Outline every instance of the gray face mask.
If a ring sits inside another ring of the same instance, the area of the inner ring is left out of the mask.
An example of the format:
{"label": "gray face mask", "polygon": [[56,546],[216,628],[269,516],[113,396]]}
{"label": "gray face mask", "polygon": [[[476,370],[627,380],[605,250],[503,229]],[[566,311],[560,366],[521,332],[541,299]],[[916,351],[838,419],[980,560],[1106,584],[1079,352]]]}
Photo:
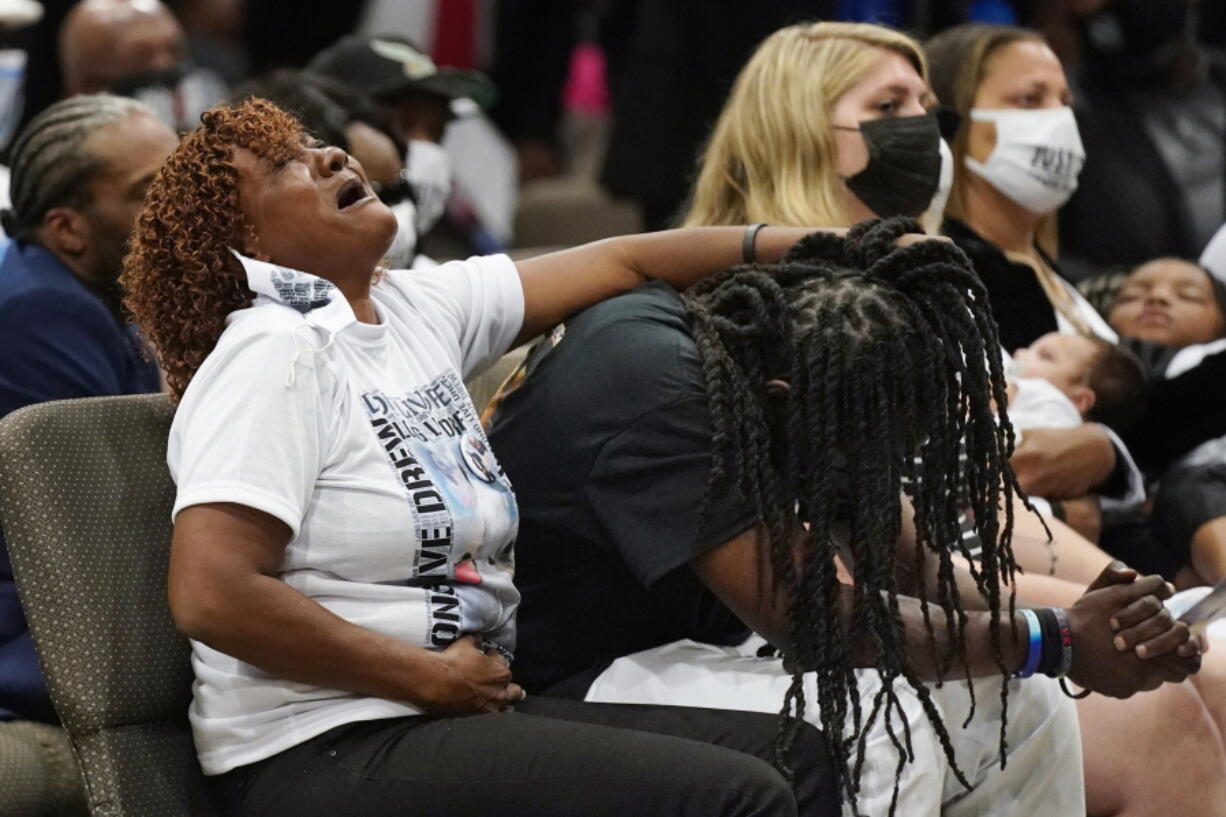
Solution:
{"label": "gray face mask", "polygon": [[870,156],[865,169],[845,180],[848,187],[877,217],[905,216],[917,217],[929,207],[938,189],[941,175],[940,130],[936,115],[931,112],[920,116],[896,117],[861,122],[858,128],[834,126],[844,130],[859,130],[864,140]]}

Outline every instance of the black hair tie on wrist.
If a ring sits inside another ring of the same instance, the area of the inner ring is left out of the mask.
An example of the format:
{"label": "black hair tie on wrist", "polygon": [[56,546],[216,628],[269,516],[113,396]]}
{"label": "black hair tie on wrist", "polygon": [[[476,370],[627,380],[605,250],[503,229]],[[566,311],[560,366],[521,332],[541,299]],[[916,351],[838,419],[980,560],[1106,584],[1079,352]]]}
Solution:
{"label": "black hair tie on wrist", "polygon": [[1066,682],[1068,677],[1060,677],[1059,682],[1062,691],[1066,696],[1075,700],[1080,700],[1086,698],[1091,694],[1092,690],[1088,689],[1084,689],[1077,693],[1070,692]]}
{"label": "black hair tie on wrist", "polygon": [[1062,646],[1058,623],[1055,613],[1049,608],[1039,608],[1034,611],[1039,620],[1042,633],[1042,648],[1041,655],[1036,672],[1049,677],[1060,677],[1063,663]]}
{"label": "black hair tie on wrist", "polygon": [[755,245],[758,232],[763,228],[767,226],[765,223],[755,223],[747,227],[743,236],[742,247],[742,253],[743,263],[748,264],[756,263],[756,250]]}
{"label": "black hair tie on wrist", "polygon": [[1071,634],[1066,611],[1060,608],[1042,608],[1034,610],[1042,633],[1042,648],[1040,660],[1036,672],[1057,679],[1064,694],[1070,698],[1081,699],[1089,695],[1091,690],[1085,689],[1078,693],[1070,692],[1067,683],[1067,674],[1071,668],[1072,660]]}

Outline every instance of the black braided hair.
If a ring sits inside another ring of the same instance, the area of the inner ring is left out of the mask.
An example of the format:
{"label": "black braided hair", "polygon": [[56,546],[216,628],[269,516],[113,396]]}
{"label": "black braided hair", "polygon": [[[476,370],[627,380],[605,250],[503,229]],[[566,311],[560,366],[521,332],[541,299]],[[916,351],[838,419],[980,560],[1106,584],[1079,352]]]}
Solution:
{"label": "black braided hair", "polygon": [[94,132],[138,112],[155,116],[149,108],[136,100],[105,94],[72,96],[49,107],[33,119],[18,136],[10,157],[10,197],[13,205],[3,213],[3,225],[6,233],[14,239],[32,240],[47,212],[56,207],[82,207],[89,203],[90,190],[88,182],[100,168],[99,160],[86,147],[86,142]]}
{"label": "black braided hair", "polygon": [[[894,728],[903,708],[893,686],[900,677],[915,690],[961,782],[949,735],[926,687],[908,661],[896,584],[896,545],[902,529],[902,489],[911,494],[917,538],[917,576],[928,558],[939,559],[937,597],[952,648],[935,658],[942,677],[965,655],[965,615],[955,582],[952,554],[965,551],[957,514],[964,508],[984,542],[973,577],[992,614],[990,639],[1001,673],[1006,676],[1001,633],[1002,582],[1013,584],[1012,497],[1021,492],[1011,468],[1012,430],[1006,414],[994,409],[1007,404],[996,326],[990,314],[986,291],[960,249],[945,241],[925,241],[901,248],[894,242],[905,232],[920,232],[919,224],[903,218],[857,224],[845,239],[818,232],[799,242],[780,264],[737,266],[696,286],[685,296],[691,329],[701,357],[713,426],[713,455],[706,502],[733,487],[753,504],[767,536],[758,558],[787,600],[791,642],[781,647],[794,676],[783,705],[776,763],[789,775],[786,758],[805,707],[802,672],[814,671],[822,721],[845,795],[854,806],[859,787],[864,737],[879,716],[903,759],[912,756],[909,730]],[[851,617],[842,625],[833,533],[837,522],[846,522],[855,577]],[[853,658],[852,644],[872,645],[883,688],[865,713],[859,700]],[[785,407],[772,406],[764,384],[779,377],[791,385]],[[1004,763],[1008,684],[1002,684],[1001,758]],[[934,636],[928,602],[921,600],[926,629]]]}

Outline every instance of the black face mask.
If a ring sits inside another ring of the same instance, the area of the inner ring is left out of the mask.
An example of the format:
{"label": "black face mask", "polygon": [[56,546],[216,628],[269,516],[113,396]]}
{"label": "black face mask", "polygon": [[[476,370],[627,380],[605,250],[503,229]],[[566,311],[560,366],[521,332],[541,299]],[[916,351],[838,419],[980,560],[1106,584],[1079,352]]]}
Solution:
{"label": "black face mask", "polygon": [[167,69],[144,72],[128,76],[114,83],[111,92],[117,95],[136,98],[143,92],[149,89],[155,89],[174,90],[190,72],[190,66],[185,63],[180,63]]}
{"label": "black face mask", "polygon": [[845,181],[848,187],[877,217],[905,216],[918,217],[928,208],[939,186],[941,170],[940,130],[936,114],[930,113],[919,116],[886,118],[861,122],[859,128],[869,153],[867,167]]}
{"label": "black face mask", "polygon": [[132,98],[147,105],[167,125],[178,130],[189,130],[197,124],[194,112],[190,110],[183,89],[184,81],[191,72],[191,67],[184,62],[167,69],[130,75],[112,84],[111,93]]}

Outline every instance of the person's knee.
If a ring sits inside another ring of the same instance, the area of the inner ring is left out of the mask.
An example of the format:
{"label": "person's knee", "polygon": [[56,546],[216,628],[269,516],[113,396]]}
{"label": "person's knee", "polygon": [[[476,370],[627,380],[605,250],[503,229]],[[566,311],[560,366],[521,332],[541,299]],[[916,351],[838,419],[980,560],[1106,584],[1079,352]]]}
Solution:
{"label": "person's knee", "polygon": [[635,799],[641,805],[657,802],[665,805],[653,811],[711,815],[715,817],[807,817],[811,815],[834,816],[838,810],[800,810],[792,785],[769,762],[730,748],[708,753],[698,752],[687,758],[683,780],[678,780],[672,768],[662,769],[658,775],[647,775],[637,780]]}
{"label": "person's knee", "polygon": [[1179,684],[1167,684],[1159,688],[1161,719],[1162,726],[1173,739],[1191,743],[1219,740],[1210,715],[1202,697],[1189,680]]}
{"label": "person's knee", "polygon": [[[1087,778],[1090,806],[1095,812],[1139,814],[1178,814],[1182,817],[1217,817],[1226,791],[1226,757],[1219,733],[1197,692],[1186,683],[1165,685],[1126,702],[1104,702],[1088,711],[1086,731],[1113,748],[1100,745],[1087,756]],[[1161,753],[1148,752],[1125,739],[1136,734],[1147,735],[1147,744],[1163,746]],[[1127,722],[1118,717],[1120,708],[1127,708]],[[1171,780],[1178,780],[1180,785],[1170,786]]]}
{"label": "person's knee", "polygon": [[724,747],[706,746],[691,755],[685,787],[688,793],[682,797],[689,802],[693,812],[732,817],[764,817],[778,815],[794,815],[819,812],[798,812],[796,796],[791,785],[771,763],[752,754]]}
{"label": "person's knee", "polygon": [[738,764],[734,773],[726,778],[727,789],[725,798],[726,806],[720,813],[748,817],[767,817],[818,814],[824,813],[817,811],[799,811],[797,796],[792,786],[779,771],[763,760],[745,755],[745,762]]}
{"label": "person's knee", "polygon": [[824,736],[820,730],[809,722],[802,722],[796,730],[793,737],[791,751],[791,758],[802,763],[817,758],[825,758],[827,754],[827,748]]}
{"label": "person's knee", "polygon": [[790,751],[786,760],[793,773],[792,787],[799,815],[836,814],[839,795],[832,762],[824,735],[818,728],[806,722],[800,725],[795,734]]}

